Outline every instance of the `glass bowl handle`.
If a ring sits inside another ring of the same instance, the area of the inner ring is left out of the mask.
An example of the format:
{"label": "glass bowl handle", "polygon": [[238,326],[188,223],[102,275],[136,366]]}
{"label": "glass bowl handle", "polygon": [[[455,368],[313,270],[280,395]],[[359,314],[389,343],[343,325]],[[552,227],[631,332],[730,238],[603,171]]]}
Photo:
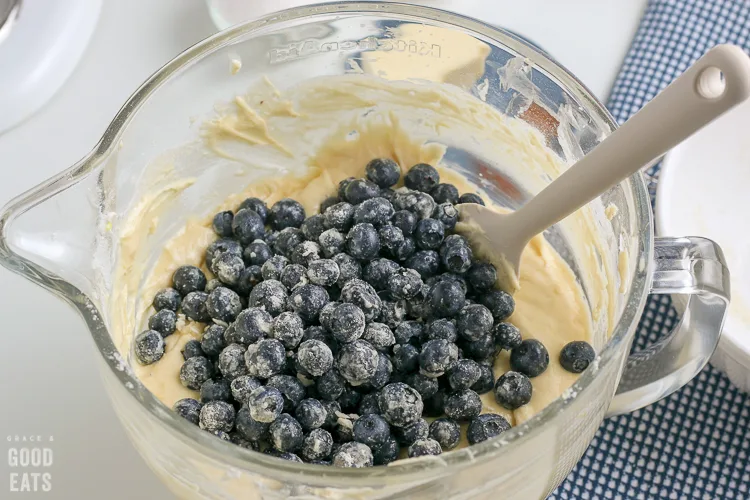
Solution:
{"label": "glass bowl handle", "polygon": [[722,250],[714,241],[698,237],[664,237],[655,239],[653,274],[651,294],[672,294],[675,306],[684,312],[679,323],[670,334],[645,350],[629,354],[615,395],[608,410],[607,416],[613,416],[633,411],[653,403],[671,394],[687,383],[702,370],[714,351],[718,343],[730,300],[730,276]]}

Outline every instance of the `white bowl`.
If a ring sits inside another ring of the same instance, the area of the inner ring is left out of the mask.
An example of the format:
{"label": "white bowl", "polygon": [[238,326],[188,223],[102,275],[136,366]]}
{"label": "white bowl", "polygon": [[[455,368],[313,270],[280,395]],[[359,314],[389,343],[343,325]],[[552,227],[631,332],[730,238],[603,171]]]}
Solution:
{"label": "white bowl", "polygon": [[747,132],[750,121],[750,103],[745,103],[702,130],[669,153],[664,159],[659,176],[655,214],[657,234],[663,236],[686,235],[701,235],[712,239],[721,245],[727,259],[731,276],[732,298],[721,341],[710,363],[725,372],[733,383],[745,391],[750,390],[750,137]]}

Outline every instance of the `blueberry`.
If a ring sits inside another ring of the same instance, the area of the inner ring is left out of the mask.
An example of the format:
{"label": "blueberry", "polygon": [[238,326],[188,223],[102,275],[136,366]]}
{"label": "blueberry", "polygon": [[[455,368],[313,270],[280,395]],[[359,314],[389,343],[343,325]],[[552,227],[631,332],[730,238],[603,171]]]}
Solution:
{"label": "blueberry", "polygon": [[345,237],[339,230],[333,228],[325,230],[319,237],[318,242],[322,252],[325,257],[330,258],[342,252],[345,246]]}
{"label": "blueberry", "polygon": [[453,321],[445,318],[441,318],[430,321],[426,326],[425,331],[425,336],[426,340],[444,339],[449,342],[456,342],[458,336],[456,327]]}
{"label": "blueberry", "polygon": [[206,356],[204,352],[201,347],[201,342],[193,339],[186,342],[182,350],[183,359],[185,360],[192,357],[201,356]]}
{"label": "blueberry", "polygon": [[460,343],[464,356],[480,362],[486,361],[491,362],[497,352],[492,335],[484,335],[477,340],[471,341],[461,340]]}
{"label": "blueberry", "polygon": [[180,416],[187,420],[194,425],[199,425],[200,413],[203,404],[196,400],[191,398],[183,398],[174,403],[172,410]]}
{"label": "blueberry", "polygon": [[327,416],[326,408],[316,399],[304,399],[295,407],[295,417],[305,431],[309,431],[323,426]]}
{"label": "blueberry", "polygon": [[262,200],[256,197],[252,197],[246,199],[239,205],[238,210],[247,209],[251,210],[257,213],[264,222],[266,221],[268,214],[268,209],[266,203]]}
{"label": "blueberry", "polygon": [[431,195],[437,203],[441,204],[445,203],[449,203],[454,205],[458,203],[459,197],[458,189],[454,185],[445,183],[439,183],[430,192]]}
{"label": "blueberry", "polygon": [[494,387],[494,393],[496,402],[508,410],[515,410],[529,403],[531,399],[533,389],[530,379],[525,375],[520,372],[509,371],[499,377]]}
{"label": "blueberry", "polygon": [[329,296],[325,288],[311,284],[306,284],[296,288],[289,298],[289,305],[304,321],[311,322],[315,322],[321,310],[329,300]]}
{"label": "blueberry", "polygon": [[458,347],[454,344],[442,339],[431,340],[422,345],[419,357],[420,372],[426,376],[437,377],[449,370],[454,365],[458,358]]}
{"label": "blueberry", "polygon": [[283,344],[279,341],[275,339],[263,339],[249,346],[245,354],[245,361],[247,369],[247,373],[252,376],[262,378],[268,378],[281,373],[286,366],[286,354]]}
{"label": "blueberry", "polygon": [[379,197],[383,198],[390,202],[392,205],[394,201],[396,196],[396,193],[394,189],[389,187],[390,188],[381,188],[380,190]]}
{"label": "blueberry", "polygon": [[378,234],[381,246],[381,253],[395,258],[399,250],[404,243],[404,236],[402,231],[398,227],[388,224],[379,229]]}
{"label": "blueberry", "polygon": [[468,442],[472,445],[492,438],[510,429],[511,427],[507,420],[502,416],[495,414],[483,414],[472,419],[467,429],[467,436]]}
{"label": "blueberry", "polygon": [[206,357],[193,357],[186,360],[182,366],[179,375],[182,385],[189,389],[199,391],[203,383],[214,375],[214,366]]}
{"label": "blueberry", "polygon": [[500,349],[509,351],[521,345],[522,337],[519,329],[510,323],[504,322],[496,323],[492,330],[492,332],[496,346]]}
{"label": "blueberry", "polygon": [[378,352],[378,364],[374,374],[372,375],[368,381],[369,386],[375,389],[380,389],[386,385],[390,381],[393,370],[393,366],[389,356],[382,352]]}
{"label": "blueberry", "polygon": [[438,283],[429,290],[428,300],[431,314],[436,317],[447,317],[454,316],[460,312],[464,305],[465,299],[465,294],[460,285],[453,281],[443,281]]}
{"label": "blueberry", "polygon": [[231,438],[230,434],[221,430],[215,430],[211,431],[207,431],[207,432],[224,441],[231,442]]}
{"label": "blueberry", "polygon": [[390,424],[398,427],[402,427],[410,424],[421,418],[424,406],[421,397],[417,391],[406,384],[399,382],[386,385],[380,392],[379,397],[379,406],[384,417]]}
{"label": "blueberry", "polygon": [[432,197],[429,194],[416,191],[397,193],[394,203],[398,210],[407,210],[413,213],[418,219],[422,219],[431,217],[435,210],[436,204]]}
{"label": "blueberry", "polygon": [[402,322],[400,325],[398,325],[394,331],[395,343],[400,344],[404,344],[411,343],[413,338],[415,342],[419,340],[424,330],[424,324],[417,321],[410,320]]}
{"label": "blueberry", "polygon": [[373,457],[374,461],[374,465],[386,465],[398,459],[400,452],[400,448],[397,441],[391,436],[385,443],[379,446],[372,448]]}
{"label": "blueberry", "polygon": [[442,450],[450,450],[456,447],[460,441],[460,434],[461,430],[459,424],[453,420],[444,417],[434,420],[429,427],[429,437],[438,442]]}
{"label": "blueberry", "polygon": [[372,392],[362,396],[357,409],[357,414],[361,416],[373,414],[380,415],[380,410],[378,400],[378,396],[377,392]]}
{"label": "blueberry", "polygon": [[396,344],[393,348],[393,354],[392,361],[395,371],[402,373],[410,373],[416,371],[419,367],[419,349],[411,344]]}
{"label": "blueberry", "polygon": [[246,404],[248,401],[251,393],[256,389],[262,386],[261,382],[257,379],[248,375],[240,375],[233,379],[230,384],[230,389],[233,397],[239,404]]}
{"label": "blueberry", "polygon": [[341,375],[352,385],[360,385],[366,382],[376,373],[378,367],[379,359],[377,350],[368,342],[361,340],[356,340],[342,346],[337,357],[338,368]]}
{"label": "blueberry", "polygon": [[407,188],[416,190],[428,193],[438,185],[440,177],[438,171],[431,165],[423,163],[419,163],[411,167],[404,177],[404,183]]}
{"label": "blueberry", "polygon": [[393,261],[385,258],[377,258],[366,264],[363,270],[363,279],[372,286],[376,290],[384,290],[387,288],[387,284],[389,277],[400,269],[402,269],[400,265]]}
{"label": "blueberry", "polygon": [[201,341],[201,348],[207,357],[217,357],[226,345],[224,337],[226,328],[220,325],[212,324],[205,328]]}
{"label": "blueberry", "polygon": [[228,434],[231,442],[237,446],[250,450],[255,451],[260,451],[260,444],[256,441],[252,441],[245,438],[237,429],[237,419],[240,417],[236,417],[235,422],[235,431]]}
{"label": "blueberry", "polygon": [[365,223],[371,224],[377,228],[381,227],[389,222],[395,211],[391,202],[381,197],[376,197],[367,200],[356,206],[353,217],[354,224]]}
{"label": "blueberry", "polygon": [[418,272],[412,269],[403,269],[399,268],[390,273],[386,276],[386,289],[390,292],[391,296],[398,299],[409,299],[415,297],[422,288],[423,282]]}
{"label": "blueberry", "polygon": [[405,210],[399,210],[394,213],[391,220],[393,226],[401,230],[404,236],[408,236],[412,234],[416,227],[418,219],[417,219],[416,215],[409,211]]}
{"label": "blueberry", "polygon": [[559,359],[561,366],[566,370],[572,373],[581,373],[594,361],[596,354],[594,350],[590,344],[584,341],[572,341],[564,346],[561,351]]}
{"label": "blueberry", "polygon": [[[345,384],[342,393],[337,400],[341,408],[341,411],[348,412],[355,412],[358,406],[361,398],[361,394],[347,384]],[[351,427],[349,427],[349,435],[351,432]],[[348,440],[352,439],[350,435]]]}
{"label": "blueberry", "polygon": [[327,287],[336,284],[340,276],[340,272],[338,264],[334,261],[329,259],[318,259],[309,263],[308,268],[307,275],[310,281],[314,284]]}
{"label": "blueberry", "polygon": [[233,236],[233,232],[232,225],[234,215],[232,211],[223,211],[216,214],[213,219],[212,223],[212,227],[214,231],[218,236],[223,237],[229,237]]}
{"label": "blueberry", "polygon": [[252,344],[265,337],[272,332],[273,319],[269,313],[259,308],[252,307],[242,311],[237,317],[235,321],[225,333],[225,341],[228,343],[239,343],[245,345]]}
{"label": "blueberry", "polygon": [[342,287],[351,279],[359,279],[362,275],[362,268],[360,263],[353,257],[345,253],[340,253],[333,256],[332,259],[339,267],[340,274],[338,282],[338,285]]}
{"label": "blueberry", "polygon": [[373,287],[365,281],[355,278],[347,281],[342,287],[340,301],[353,304],[359,307],[363,312],[367,321],[371,321],[379,316],[382,306],[382,301]]}
{"label": "blueberry", "polygon": [[298,421],[290,415],[286,413],[282,413],[277,419],[272,422],[269,428],[269,432],[270,440],[274,448],[282,452],[295,452],[301,447],[304,435],[302,428]]}
{"label": "blueberry", "polygon": [[164,337],[171,335],[176,330],[177,316],[175,312],[167,309],[164,309],[157,312],[149,318],[148,325],[149,329],[159,332]]}
{"label": "blueberry", "polygon": [[355,209],[352,204],[345,202],[340,202],[328,208],[323,214],[325,227],[329,229],[335,229],[342,232],[347,232],[352,225]]}
{"label": "blueberry", "polygon": [[382,188],[387,188],[393,186],[398,183],[401,173],[399,165],[393,160],[386,158],[379,158],[371,160],[366,166],[365,169],[367,179]]}
{"label": "blueberry", "polygon": [[149,365],[161,359],[164,354],[165,350],[164,340],[162,334],[154,330],[146,330],[135,337],[134,344],[134,353],[139,362],[144,365]]}
{"label": "blueberry", "polygon": [[155,294],[153,301],[153,306],[156,311],[169,310],[176,312],[178,309],[181,301],[181,297],[178,291],[173,288],[164,288]]}
{"label": "blueberry", "polygon": [[480,378],[482,373],[479,363],[470,359],[459,359],[448,372],[448,380],[452,389],[455,391],[465,390],[471,388]]}
{"label": "blueberry", "polygon": [[340,397],[344,390],[345,385],[345,381],[338,372],[337,370],[329,369],[316,380],[316,387],[321,398],[332,401],[336,400]]}
{"label": "blueberry", "polygon": [[[299,345],[296,360],[298,371],[306,375],[315,376],[323,376],[329,371],[333,364],[333,354],[329,346],[319,340],[306,340]],[[328,399],[334,399],[339,395],[336,395]]]}
{"label": "blueberry", "polygon": [[279,339],[286,349],[295,349],[302,340],[304,332],[304,325],[302,319],[295,312],[283,312],[274,319],[271,334],[272,338]]}
{"label": "blueberry", "polygon": [[380,190],[377,184],[365,179],[356,179],[350,182],[349,182],[344,191],[344,199],[353,205],[357,205],[365,201],[379,196]]}
{"label": "blueberry", "polygon": [[236,255],[228,253],[224,253],[216,257],[213,261],[211,270],[220,282],[231,287],[237,285],[240,279],[242,272],[246,267],[242,258]]}
{"label": "blueberry", "polygon": [[320,214],[316,214],[306,219],[302,224],[300,228],[305,238],[308,240],[317,242],[320,236],[326,229],[324,222],[324,217]]}
{"label": "blueberry", "polygon": [[213,264],[213,260],[224,253],[229,253],[241,257],[243,252],[242,245],[233,239],[225,238],[220,238],[209,245],[205,252],[205,262],[207,267],[211,269]]}
{"label": "blueberry", "polygon": [[[219,280],[215,278],[208,280],[207,284],[204,290],[205,292],[209,294],[217,288],[224,286],[224,284]],[[234,287],[239,290],[239,284]]]}
{"label": "blueberry", "polygon": [[383,301],[380,314],[377,318],[379,322],[383,323],[390,328],[394,328],[402,322],[406,314],[406,306],[405,301]]}
{"label": "blueberry", "polygon": [[283,410],[284,404],[284,398],[281,392],[277,389],[273,387],[259,387],[252,392],[248,399],[247,406],[252,419],[261,423],[270,423],[277,419]]}
{"label": "blueberry", "polygon": [[207,283],[206,275],[198,267],[192,266],[181,266],[174,272],[172,280],[173,284],[173,288],[177,290],[183,297],[192,292],[199,291],[203,291]]}
{"label": "blueberry", "polygon": [[230,402],[232,397],[230,388],[229,381],[225,379],[210,379],[203,383],[200,389],[200,399],[203,404],[212,401],[223,401]]}
{"label": "blueberry", "polygon": [[243,406],[237,413],[235,421],[235,427],[237,431],[243,438],[256,443],[266,440],[268,436],[269,422],[260,422],[254,419],[252,415],[252,411],[248,406]]}
{"label": "blueberry", "polygon": [[453,230],[455,227],[458,220],[458,210],[450,203],[441,203],[436,207],[432,216],[434,220],[438,221],[444,228],[446,230]]}
{"label": "blueberry", "polygon": [[359,419],[355,420],[352,431],[354,440],[367,445],[372,448],[384,444],[390,436],[390,427],[384,418],[376,414],[361,416]]}
{"label": "blueberry", "polygon": [[430,250],[423,250],[415,253],[407,259],[404,265],[406,268],[413,269],[419,273],[423,280],[425,280],[434,275],[437,274],[439,267],[439,257],[436,251]]}
{"label": "blueberry", "polygon": [[234,216],[232,224],[232,228],[235,236],[240,243],[246,245],[257,239],[263,239],[265,235],[264,221],[255,211],[248,209],[240,209]]}
{"label": "blueberry", "polygon": [[[447,273],[440,274],[427,279],[425,282],[426,285],[431,288],[438,283],[447,281],[452,282],[458,285],[461,289],[462,293],[466,295],[468,292],[468,287],[465,280],[463,276],[457,274],[446,272]],[[466,306],[466,300],[465,303]]]}
{"label": "blueberry", "polygon": [[459,204],[463,204],[472,203],[482,205],[484,206],[485,204],[484,200],[478,195],[474,193],[465,193],[460,196],[458,202]]}
{"label": "blueberry", "polygon": [[238,282],[234,288],[242,296],[248,296],[254,287],[263,280],[261,266],[256,265],[252,265],[245,268],[241,273]]}
{"label": "blueberry", "polygon": [[362,443],[356,442],[348,442],[343,444],[333,456],[332,464],[337,467],[356,468],[373,467],[373,455],[370,447]]}
{"label": "blueberry", "polygon": [[424,417],[439,417],[444,416],[445,401],[447,397],[446,391],[440,388],[437,393],[424,401]]}
{"label": "blueberry", "polygon": [[532,378],[540,375],[547,369],[549,362],[549,355],[547,350],[541,342],[535,339],[528,339],[522,341],[520,345],[511,351],[510,360],[511,369]]}
{"label": "blueberry", "polygon": [[429,291],[432,287],[425,284],[417,295],[413,298],[406,301],[407,309],[407,313],[414,318],[427,318],[432,315],[428,299],[429,295]]}
{"label": "blueberry", "polygon": [[246,265],[256,265],[261,266],[274,255],[269,245],[265,241],[259,240],[255,240],[245,247],[243,253],[243,257]]}
{"label": "blueberry", "polygon": [[322,251],[318,243],[311,241],[304,241],[293,248],[289,258],[293,263],[308,266],[312,262],[321,258]]}
{"label": "blueberry", "polygon": [[330,400],[320,400],[321,404],[325,407],[327,413],[326,420],[323,427],[327,429],[333,429],[337,422],[338,418],[337,414],[341,412],[341,408],[340,404],[336,401]]}
{"label": "blueberry", "polygon": [[370,260],[376,258],[380,250],[380,241],[377,231],[372,224],[366,223],[361,223],[354,225],[347,235],[346,242],[347,253],[356,259],[361,260]]}
{"label": "blueberry", "polygon": [[439,388],[439,384],[437,378],[427,376],[420,373],[413,373],[406,376],[403,381],[413,388],[419,393],[423,400],[427,399],[435,395]]}
{"label": "blueberry", "polygon": [[316,428],[311,430],[308,434],[304,436],[300,451],[302,458],[309,462],[318,460],[322,460],[330,456],[333,445],[333,439],[330,433],[324,429]]}
{"label": "blueberry", "polygon": [[268,213],[268,222],[271,227],[276,230],[282,230],[289,227],[299,228],[305,219],[305,210],[299,202],[286,198],[275,203],[270,209]]}
{"label": "blueberry", "polygon": [[351,342],[362,337],[365,329],[365,316],[362,310],[354,304],[348,303],[344,303],[338,305],[331,315],[329,324],[329,328],[334,338],[341,342]]}
{"label": "blueberry", "polygon": [[496,269],[493,265],[486,262],[477,262],[471,266],[467,273],[467,279],[473,290],[478,293],[484,293],[490,291],[494,286],[497,279],[497,273]]}
{"label": "blueberry", "polygon": [[400,427],[394,427],[393,432],[395,437],[399,444],[406,446],[410,446],[417,441],[429,438],[429,425],[425,419],[421,418],[406,426]]}
{"label": "blueberry", "polygon": [[442,450],[440,445],[436,440],[429,438],[418,440],[408,447],[408,457],[413,458],[423,456],[436,456],[441,454]]}
{"label": "blueberry", "polygon": [[218,368],[222,375],[229,381],[246,374],[247,370],[245,365],[244,358],[246,350],[245,346],[238,344],[231,344],[222,350],[218,358]]}
{"label": "blueberry", "polygon": [[377,349],[383,351],[395,344],[395,339],[394,334],[388,326],[382,323],[373,322],[366,325],[362,338],[362,339],[367,341]]}
{"label": "blueberry", "polygon": [[[272,245],[275,252],[286,257],[290,257],[292,253],[293,249],[305,241],[304,235],[299,228],[286,228],[278,233],[278,235]],[[278,279],[277,277],[272,279]]]}
{"label": "blueberry", "polygon": [[462,308],[457,319],[457,326],[458,332],[465,340],[473,341],[489,334],[493,326],[493,316],[487,307],[479,304],[471,304]]}
{"label": "blueberry", "polygon": [[353,177],[349,177],[340,181],[338,185],[337,191],[337,195],[339,199],[344,200],[345,198],[345,191],[348,186],[351,182],[355,180],[355,178]]}
{"label": "blueberry", "polygon": [[233,406],[225,401],[211,401],[204,404],[200,412],[199,425],[201,429],[209,431],[221,431],[228,432],[233,429],[235,417],[235,410]]}
{"label": "blueberry", "polygon": [[473,253],[470,247],[466,245],[456,244],[449,245],[443,244],[440,250],[440,260],[446,270],[452,273],[463,273],[470,269],[471,263],[472,263]]}
{"label": "blueberry", "polygon": [[208,296],[206,302],[206,310],[211,318],[217,320],[227,323],[234,321],[241,311],[242,307],[240,297],[236,292],[225,287],[220,286],[213,290]]}
{"label": "blueberry", "polygon": [[319,211],[320,214],[324,214],[328,208],[340,202],[341,201],[337,196],[333,196],[327,198],[320,204]]}
{"label": "blueberry", "polygon": [[446,416],[460,422],[468,421],[480,414],[482,407],[482,403],[478,394],[474,391],[470,389],[460,390],[447,396],[444,403],[444,409]]}
{"label": "blueberry", "polygon": [[481,395],[493,390],[495,381],[493,367],[491,363],[479,363],[480,371],[480,377],[470,388]]}

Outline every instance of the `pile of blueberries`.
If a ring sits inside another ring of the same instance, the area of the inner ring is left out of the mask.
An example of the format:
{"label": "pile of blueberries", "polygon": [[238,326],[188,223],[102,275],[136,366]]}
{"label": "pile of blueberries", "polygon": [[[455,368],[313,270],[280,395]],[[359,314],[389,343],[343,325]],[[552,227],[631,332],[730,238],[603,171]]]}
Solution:
{"label": "pile of blueberries", "polygon": [[[135,337],[134,350],[140,364],[154,363],[164,355],[164,338],[176,331],[179,311],[189,320],[207,323],[201,340],[190,340],[184,346],[180,380],[185,387],[200,392],[200,399],[182,398],[173,408],[179,415],[218,437],[238,445],[294,461],[350,467],[385,465],[399,458],[402,446],[410,457],[439,454],[458,446],[462,423],[468,423],[466,437],[471,445],[509,430],[511,424],[499,414],[482,414],[481,394],[493,391],[497,402],[511,411],[528,403],[533,395],[530,379],[547,370],[549,353],[539,340],[523,339],[518,329],[506,321],[516,307],[510,294],[494,289],[496,270],[491,264],[475,259],[468,241],[453,231],[458,219],[457,203],[485,203],[474,193],[462,194],[452,184],[440,183],[438,170],[427,164],[416,164],[404,175],[404,187],[394,190],[401,177],[400,166],[390,159],[375,159],[366,166],[366,179],[345,178],[338,186],[338,194],[322,202],[319,214],[307,217],[300,202],[283,198],[269,208],[261,199],[249,198],[235,212],[227,211],[215,215],[212,225],[219,238],[206,249],[205,264],[216,278],[210,279],[196,266],[182,266],[173,274],[173,287],[159,291],[152,301],[157,312],[148,320],[149,329]],[[594,358],[594,351],[586,342],[573,342],[564,348],[560,360],[565,369],[581,373]],[[512,370],[496,378],[492,363],[500,350],[509,350]],[[425,417],[437,417],[429,425]]]}

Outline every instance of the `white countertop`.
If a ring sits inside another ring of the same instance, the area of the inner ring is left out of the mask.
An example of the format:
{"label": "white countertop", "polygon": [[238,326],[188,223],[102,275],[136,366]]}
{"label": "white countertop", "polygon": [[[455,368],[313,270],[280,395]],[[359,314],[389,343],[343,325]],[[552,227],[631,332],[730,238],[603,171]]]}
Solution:
{"label": "white countertop", "polygon": [[[53,436],[52,490],[38,498],[71,499],[97,499],[169,498],[169,494],[138,457],[121,428],[100,383],[96,354],[83,322],[67,305],[21,278],[0,267],[0,313],[3,343],[0,347],[0,380],[4,381],[4,407],[0,414],[0,434],[5,446],[1,451],[7,457],[8,436]],[[106,0],[93,40],[74,74],[56,96],[35,115],[22,124],[0,136],[0,205],[67,167],[84,155],[96,142],[120,106],[145,78],[182,50],[215,32],[203,0]],[[497,1],[487,2],[475,17],[509,28],[539,44],[573,72],[604,101],[627,50],[646,0],[572,0],[564,3],[551,0]],[[7,479],[2,479],[0,497],[6,498]],[[4,458],[1,462],[5,478],[9,478],[8,462]],[[36,494],[26,494],[24,498],[37,498]]]}

